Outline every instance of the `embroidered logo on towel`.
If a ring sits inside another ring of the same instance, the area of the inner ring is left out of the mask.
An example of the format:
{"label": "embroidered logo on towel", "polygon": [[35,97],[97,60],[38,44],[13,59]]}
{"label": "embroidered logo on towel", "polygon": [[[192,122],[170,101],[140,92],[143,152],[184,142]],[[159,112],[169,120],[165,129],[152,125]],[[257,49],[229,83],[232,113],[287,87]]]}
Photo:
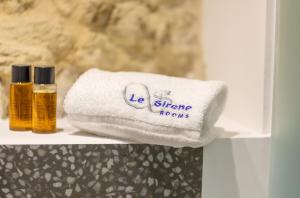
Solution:
{"label": "embroidered logo on towel", "polygon": [[163,90],[155,92],[151,95],[147,86],[143,84],[139,83],[131,83],[124,87],[123,95],[125,102],[130,106],[136,109],[148,109],[152,113],[157,113],[161,116],[168,116],[180,119],[188,119],[190,116],[189,112],[192,108],[192,105],[181,104],[177,104],[172,100],[171,95],[171,91],[167,90]]}

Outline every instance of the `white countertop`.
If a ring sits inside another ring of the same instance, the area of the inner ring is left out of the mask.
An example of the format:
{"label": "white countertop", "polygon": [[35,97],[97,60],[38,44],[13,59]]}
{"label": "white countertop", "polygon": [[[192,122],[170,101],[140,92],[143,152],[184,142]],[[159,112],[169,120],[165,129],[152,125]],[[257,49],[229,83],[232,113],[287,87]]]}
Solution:
{"label": "white countertop", "polygon": [[0,120],[0,145],[11,145],[34,144],[126,144],[130,142],[128,142],[106,138],[99,137],[94,135],[83,132],[71,126],[66,119],[58,119],[57,124],[58,132],[51,134],[37,134],[30,131],[21,132],[17,131],[9,131],[9,125],[8,120]]}
{"label": "white countertop", "polygon": [[[66,119],[59,119],[57,123],[58,132],[53,134],[35,134],[30,131],[24,132],[20,132],[10,131],[8,125],[8,120],[0,120],[0,145],[8,145],[39,144],[128,144],[133,142],[124,141],[106,138],[93,135],[79,130],[71,126]],[[253,132],[225,118],[221,118],[214,129],[220,134],[219,138],[249,138],[266,137],[266,135],[258,133]]]}

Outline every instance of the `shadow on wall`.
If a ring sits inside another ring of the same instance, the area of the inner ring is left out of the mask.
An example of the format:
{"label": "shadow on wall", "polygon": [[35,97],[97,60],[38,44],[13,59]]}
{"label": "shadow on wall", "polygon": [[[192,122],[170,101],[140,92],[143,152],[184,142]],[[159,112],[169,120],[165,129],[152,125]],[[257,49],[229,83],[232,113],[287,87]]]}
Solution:
{"label": "shadow on wall", "polygon": [[129,0],[75,0],[71,1],[57,0],[0,0],[0,77],[2,83],[0,89],[1,117],[6,116],[7,96],[7,89],[10,79],[10,65],[18,63],[43,64],[51,64],[57,66],[57,82],[59,86],[58,95],[59,114],[62,115],[62,98],[78,76],[84,71],[91,67],[96,67],[112,71],[129,70],[149,72],[198,78],[203,78],[202,62],[200,51],[199,32],[200,0]]}

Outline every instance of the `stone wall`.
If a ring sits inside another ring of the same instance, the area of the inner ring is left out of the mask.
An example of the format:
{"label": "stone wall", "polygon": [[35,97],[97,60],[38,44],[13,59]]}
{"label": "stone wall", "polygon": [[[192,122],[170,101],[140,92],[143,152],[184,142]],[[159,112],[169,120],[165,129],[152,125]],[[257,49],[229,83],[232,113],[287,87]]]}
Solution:
{"label": "stone wall", "polygon": [[0,91],[0,116],[5,117],[7,113],[7,104],[8,86],[10,79],[10,65],[18,63],[45,64],[55,65],[57,72],[59,114],[62,115],[62,103],[64,95],[79,75],[90,67],[96,67],[112,71],[129,70],[158,73],[196,78],[203,78],[203,69],[200,50],[199,33],[200,0],[75,0],[0,0],[0,78],[1,82]]}

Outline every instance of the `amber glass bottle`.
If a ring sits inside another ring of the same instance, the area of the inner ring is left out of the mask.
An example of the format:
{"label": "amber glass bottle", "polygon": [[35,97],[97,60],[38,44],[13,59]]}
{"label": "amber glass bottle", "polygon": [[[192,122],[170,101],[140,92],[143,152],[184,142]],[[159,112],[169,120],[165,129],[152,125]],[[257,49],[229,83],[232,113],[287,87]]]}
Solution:
{"label": "amber glass bottle", "polygon": [[10,86],[9,110],[9,126],[11,130],[20,131],[30,130],[32,126],[32,93],[31,70],[31,65],[12,65],[12,80]]}
{"label": "amber glass bottle", "polygon": [[52,133],[56,132],[56,105],[57,97],[56,90],[57,90],[55,82],[55,68],[51,66],[36,66],[34,69],[34,82],[33,89],[32,112],[32,131],[36,133]]}

